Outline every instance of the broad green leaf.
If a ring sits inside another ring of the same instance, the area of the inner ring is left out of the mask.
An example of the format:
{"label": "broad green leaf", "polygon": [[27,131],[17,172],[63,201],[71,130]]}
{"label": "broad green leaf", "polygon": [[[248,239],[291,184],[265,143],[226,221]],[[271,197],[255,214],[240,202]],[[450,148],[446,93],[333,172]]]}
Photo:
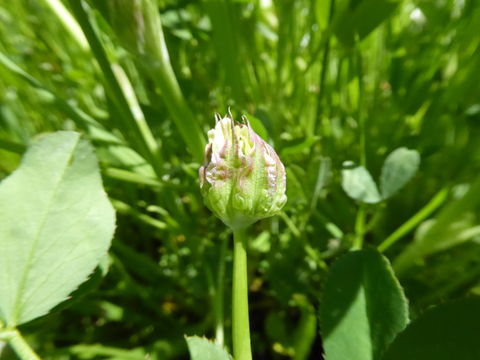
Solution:
{"label": "broad green leaf", "polygon": [[366,203],[376,203],[382,200],[376,185],[370,174],[366,168],[362,166],[358,166],[351,169],[342,169],[342,186],[345,192],[353,199]]}
{"label": "broad green leaf", "polygon": [[411,150],[403,147],[395,150],[387,157],[383,165],[380,181],[380,185],[382,196],[385,200],[393,195],[400,189],[414,176],[418,169],[420,162],[420,154],[415,150]]}
{"label": "broad green leaf", "polygon": [[[108,254],[101,259],[99,264],[89,276],[87,280],[81,284],[78,288],[74,290],[66,300],[58,304],[53,308],[51,310],[52,313],[58,312],[62,310],[70,307],[77,303],[82,301],[85,296],[97,290],[109,270],[111,260],[108,255]],[[38,320],[42,322],[42,319]]]}
{"label": "broad green leaf", "polygon": [[479,335],[480,331],[480,298],[472,298],[441,305],[428,311],[410,324],[403,332],[399,334],[382,359],[389,360],[419,359],[424,360],[475,360],[480,359]]}
{"label": "broad green leaf", "polygon": [[55,306],[66,299],[80,284],[86,280],[105,255],[110,245],[115,225],[114,211],[104,192],[94,151],[90,144],[85,140],[80,139],[80,134],[73,132],[58,132],[40,137],[29,147],[18,169],[0,183],[0,320],[8,326],[16,326],[45,314]]}
{"label": "broad green leaf", "polygon": [[196,336],[186,337],[186,339],[190,355],[192,360],[232,360],[232,358],[227,352],[227,351],[220,346],[212,342],[205,338],[201,338]]}
{"label": "broad green leaf", "polygon": [[407,303],[401,288],[395,277],[387,259],[374,250],[364,250],[349,253],[340,258],[332,267],[326,282],[323,296],[320,306],[320,327],[327,360],[375,360],[380,359],[382,354],[398,333],[404,329],[408,322],[408,310]]}

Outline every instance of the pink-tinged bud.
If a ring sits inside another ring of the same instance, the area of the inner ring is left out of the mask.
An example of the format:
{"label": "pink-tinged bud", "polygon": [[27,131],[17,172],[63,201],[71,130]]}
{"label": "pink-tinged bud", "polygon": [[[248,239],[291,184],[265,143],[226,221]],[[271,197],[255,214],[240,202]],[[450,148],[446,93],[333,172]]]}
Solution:
{"label": "pink-tinged bud", "polygon": [[247,120],[245,124],[235,123],[231,117],[227,116],[221,119],[217,115],[215,128],[208,132],[209,141],[205,150],[205,164],[199,169],[201,190],[206,204],[224,223],[233,229],[244,228],[260,219],[272,216],[278,213],[288,200],[285,194],[286,188],[286,177],[285,168],[273,148],[258,136],[252,129]]}

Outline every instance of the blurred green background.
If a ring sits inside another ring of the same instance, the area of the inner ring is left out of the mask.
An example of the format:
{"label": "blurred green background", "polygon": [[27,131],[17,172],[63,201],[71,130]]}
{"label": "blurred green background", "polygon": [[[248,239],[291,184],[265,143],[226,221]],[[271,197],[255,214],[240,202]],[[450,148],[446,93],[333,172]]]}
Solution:
{"label": "blurred green background", "polygon": [[[230,106],[235,119],[246,114],[255,130],[275,148],[287,169],[287,204],[280,216],[257,223],[251,231],[249,262],[251,321],[254,359],[320,359],[322,348],[316,320],[324,278],[333,260],[358,244],[380,248],[392,261],[409,300],[413,317],[432,305],[471,294],[480,295],[480,144],[480,2],[473,0],[296,0],[206,0],[200,1],[108,0],[102,1],[19,0],[0,2],[0,179],[15,170],[26,146],[36,134],[64,129],[80,130],[95,146],[103,174],[104,185],[118,214],[116,235],[108,258],[100,269],[58,310],[21,328],[44,359],[187,359],[184,334],[214,337],[217,289],[225,285],[225,343],[230,341],[231,233],[203,205],[197,179],[208,129],[214,126],[214,113],[225,114]],[[385,157],[400,146],[416,150],[421,156],[420,168],[412,180],[393,197],[370,204],[350,198],[342,188],[342,169],[352,163],[363,166],[378,180]],[[0,359],[13,357],[8,349],[0,350]]]}

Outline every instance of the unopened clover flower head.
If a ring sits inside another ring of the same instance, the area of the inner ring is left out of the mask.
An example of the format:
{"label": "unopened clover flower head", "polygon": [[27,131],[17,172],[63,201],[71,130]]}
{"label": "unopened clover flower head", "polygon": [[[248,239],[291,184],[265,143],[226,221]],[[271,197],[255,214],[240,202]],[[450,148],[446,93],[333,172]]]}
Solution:
{"label": "unopened clover flower head", "polygon": [[205,162],[199,171],[201,190],[207,207],[227,225],[233,229],[241,229],[261,219],[277,214],[285,204],[287,200],[285,193],[286,189],[286,176],[285,169],[274,149],[256,134],[244,116],[244,123],[235,123],[230,114],[222,118],[216,114],[216,126],[208,132],[208,143],[205,150]]}

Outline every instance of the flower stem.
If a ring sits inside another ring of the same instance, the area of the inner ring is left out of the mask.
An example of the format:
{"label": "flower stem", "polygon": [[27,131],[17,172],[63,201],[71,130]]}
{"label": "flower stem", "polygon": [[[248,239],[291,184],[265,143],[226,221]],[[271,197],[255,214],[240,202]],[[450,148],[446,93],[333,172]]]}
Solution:
{"label": "flower stem", "polygon": [[18,330],[14,329],[15,330],[6,330],[0,332],[0,340],[4,340],[8,342],[20,359],[25,360],[40,360],[40,358],[25,340],[22,336]]}
{"label": "flower stem", "polygon": [[251,349],[249,321],[248,298],[247,263],[246,244],[246,229],[234,230],[233,288],[232,291],[232,324],[233,352],[235,360],[252,360]]}

